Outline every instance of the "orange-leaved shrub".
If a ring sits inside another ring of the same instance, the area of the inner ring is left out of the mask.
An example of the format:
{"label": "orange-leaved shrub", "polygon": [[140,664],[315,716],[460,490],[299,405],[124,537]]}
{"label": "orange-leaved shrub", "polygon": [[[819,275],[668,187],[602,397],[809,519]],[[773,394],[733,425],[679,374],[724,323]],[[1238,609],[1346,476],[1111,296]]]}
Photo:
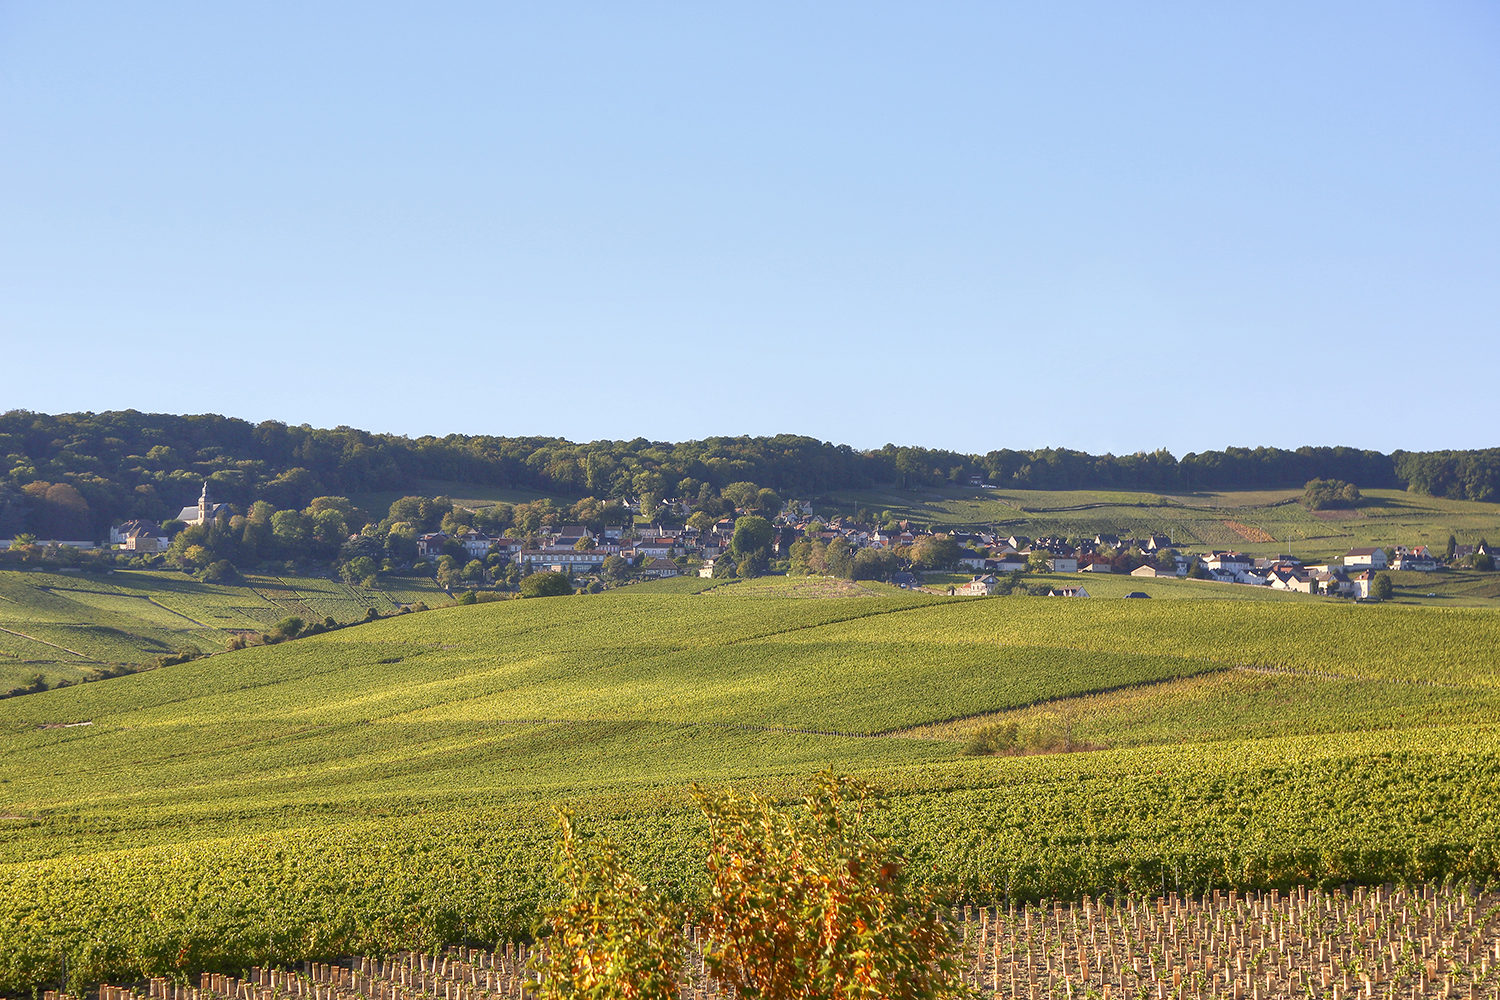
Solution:
{"label": "orange-leaved shrub", "polygon": [[[706,933],[704,963],[711,977],[746,1000],[943,1000],[970,996],[960,979],[955,931],[940,918],[934,897],[905,881],[901,859],[862,826],[874,801],[868,785],[825,772],[799,804],[784,809],[761,797],[693,789],[708,822],[707,865],[711,890],[702,916]],[[612,845],[581,849],[569,814],[563,813],[558,871],[567,895],[549,914],[545,951],[535,960],[542,998],[677,998],[684,943],[677,927],[685,915],[624,870]]]}
{"label": "orange-leaved shrub", "polygon": [[613,846],[605,842],[586,850],[580,843],[569,813],[559,814],[561,841],[558,851],[557,876],[566,889],[565,898],[548,913],[547,948],[538,955],[533,968],[541,975],[536,995],[547,1000],[664,1000],[677,997],[683,944],[676,915],[669,903],[652,892],[623,867]]}
{"label": "orange-leaved shrub", "polygon": [[957,943],[952,929],[940,920],[934,898],[906,883],[900,858],[861,827],[872,801],[869,787],[853,779],[824,774],[798,806],[782,810],[763,798],[694,790],[709,822],[708,866],[712,889],[707,912],[708,949],[704,957],[713,977],[745,998],[761,1000],[853,1000],[857,998],[932,1000],[966,995],[954,956]]}

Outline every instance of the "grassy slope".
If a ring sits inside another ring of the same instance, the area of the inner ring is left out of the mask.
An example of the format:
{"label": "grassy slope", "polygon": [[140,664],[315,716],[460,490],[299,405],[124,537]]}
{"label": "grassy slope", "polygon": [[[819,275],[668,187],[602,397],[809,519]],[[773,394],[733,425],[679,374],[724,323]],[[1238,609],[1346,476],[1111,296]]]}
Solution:
{"label": "grassy slope", "polygon": [[[688,782],[747,785],[784,795],[820,766],[866,775],[895,794],[884,822],[918,866],[978,897],[1006,891],[1034,894],[1149,886],[1169,876],[1185,884],[1365,880],[1487,870],[1496,864],[1500,616],[1474,611],[1315,603],[1008,599],[944,601],[877,587],[840,600],[786,599],[818,588],[733,584],[695,596],[667,583],[597,596],[453,608],[0,703],[0,885],[0,953],[0,984],[37,973],[66,944],[104,936],[126,950],[73,961],[142,970],[189,937],[206,962],[295,957],[521,931],[546,879],[549,804],[567,800],[626,842],[643,868],[680,896],[695,892]],[[1033,758],[964,758],[964,734],[983,720],[1065,714],[1083,736],[1116,750]]]}
{"label": "grassy slope", "polygon": [[[263,630],[289,615],[319,621],[329,616],[340,622],[359,621],[370,606],[386,614],[409,595],[367,590],[324,579],[251,575],[236,585],[207,584],[177,572],[121,570],[105,574],[69,574],[23,571],[0,571],[0,693],[39,674],[49,683],[90,679],[103,667],[144,664],[155,657],[184,650],[211,652],[221,650],[232,631]],[[420,590],[428,600],[446,599],[430,580]]]}
{"label": "grassy slope", "polygon": [[1021,491],[939,488],[919,491],[855,491],[835,495],[842,503],[889,511],[918,522],[952,526],[995,526],[1026,535],[1091,536],[1100,532],[1134,536],[1155,532],[1170,535],[1178,546],[1189,548],[1233,548],[1264,555],[1279,554],[1290,543],[1294,553],[1304,558],[1332,558],[1355,546],[1427,545],[1442,550],[1450,533],[1469,543],[1483,536],[1500,537],[1500,505],[1440,499],[1391,490],[1370,490],[1359,510],[1311,513],[1293,501],[1301,491],[1266,491],[1172,495],[1094,491]]}

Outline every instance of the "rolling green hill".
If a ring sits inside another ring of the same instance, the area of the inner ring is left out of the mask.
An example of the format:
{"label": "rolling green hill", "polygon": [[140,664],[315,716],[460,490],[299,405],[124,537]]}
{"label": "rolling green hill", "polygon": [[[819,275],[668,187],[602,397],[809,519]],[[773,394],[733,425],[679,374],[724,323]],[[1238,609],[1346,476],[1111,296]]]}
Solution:
{"label": "rolling green hill", "polygon": [[1442,499],[1404,491],[1371,489],[1357,509],[1310,511],[1296,502],[1301,490],[1240,491],[1173,495],[1107,491],[999,490],[955,487],[914,490],[844,491],[832,497],[842,507],[886,511],[921,524],[953,528],[993,527],[1030,536],[1092,537],[1100,532],[1136,538],[1153,533],[1166,534],[1183,550],[1234,549],[1268,556],[1290,551],[1304,560],[1335,558],[1354,546],[1426,545],[1442,552],[1451,533],[1469,545],[1484,537],[1500,540],[1500,504]]}
{"label": "rolling green hill", "polygon": [[394,613],[400,603],[449,600],[431,579],[400,580],[404,590],[369,590],[322,578],[250,574],[234,585],[206,583],[174,571],[117,570],[103,574],[0,570],[0,695],[37,678],[49,685],[91,679],[183,651],[206,653],[222,650],[233,633],[265,631],[289,615],[316,622],[330,617],[341,623],[361,620],[370,607],[382,614]]}
{"label": "rolling green hill", "polygon": [[[687,790],[692,781],[791,794],[820,767],[863,775],[888,793],[880,822],[924,878],[969,901],[1157,889],[1500,877],[1500,617],[1489,611],[1275,601],[944,600],[882,587],[772,581],[711,587],[707,581],[671,581],[599,595],[452,607],[0,703],[0,989],[55,978],[63,955],[77,976],[130,975],[495,940],[525,931],[548,886],[552,807],[574,805],[587,827],[615,835],[646,874],[680,899],[697,899],[703,883],[692,846],[701,833]],[[973,732],[1005,721],[1067,727],[1087,753],[969,757]]]}

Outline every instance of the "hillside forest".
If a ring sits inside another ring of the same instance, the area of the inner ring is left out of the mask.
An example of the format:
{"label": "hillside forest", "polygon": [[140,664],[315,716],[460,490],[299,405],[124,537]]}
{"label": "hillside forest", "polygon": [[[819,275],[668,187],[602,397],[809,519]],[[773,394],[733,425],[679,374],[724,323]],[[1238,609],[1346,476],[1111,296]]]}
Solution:
{"label": "hillside forest", "polygon": [[[151,414],[129,411],[53,415],[11,410],[0,417],[0,539],[26,533],[41,538],[98,539],[114,524],[137,517],[165,522],[208,481],[213,497],[251,516],[254,509],[306,512],[318,497],[347,497],[384,491],[409,492],[414,481],[435,480],[532,491],[539,497],[593,498],[596,508],[569,515],[580,521],[596,520],[606,506],[632,497],[649,517],[670,497],[688,497],[709,513],[746,506],[722,495],[730,484],[756,484],[786,497],[885,486],[901,488],[979,482],[1007,489],[1124,489],[1190,491],[1300,488],[1315,477],[1455,499],[1500,500],[1500,450],[1381,453],[1344,447],[1236,448],[1175,456],[1164,450],[1126,455],[1092,455],[1059,447],[1030,451],[999,449],[980,455],[890,444],[867,452],[798,435],[711,438],[677,443],[632,440],[577,443],[557,438],[460,435],[409,437],[368,432],[344,426],[327,429],[204,415]],[[335,512],[347,520],[352,511],[312,511],[303,531],[318,544],[334,545]]]}

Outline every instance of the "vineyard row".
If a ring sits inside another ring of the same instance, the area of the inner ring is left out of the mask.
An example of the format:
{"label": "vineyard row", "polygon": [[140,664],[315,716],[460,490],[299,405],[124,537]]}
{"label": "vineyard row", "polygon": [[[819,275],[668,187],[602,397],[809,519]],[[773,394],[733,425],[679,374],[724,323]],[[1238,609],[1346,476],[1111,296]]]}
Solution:
{"label": "vineyard row", "polygon": [[[983,996],[1024,1000],[1081,1000],[1085,998],[1207,998],[1234,1000],[1462,998],[1500,1000],[1500,893],[1429,887],[1361,889],[1348,893],[1309,891],[1213,894],[1203,898],[1178,896],[1019,907],[965,908],[952,914],[963,946],[965,982]],[[407,952],[392,957],[304,963],[296,972],[255,967],[241,977],[203,972],[195,987],[160,977],[134,988],[100,986],[96,1000],[521,1000],[532,995],[531,948],[513,941],[493,951],[459,948],[437,956]],[[705,930],[688,925],[680,1000],[727,997],[707,977],[704,965]],[[47,991],[43,1000],[84,1000],[64,992]]]}

